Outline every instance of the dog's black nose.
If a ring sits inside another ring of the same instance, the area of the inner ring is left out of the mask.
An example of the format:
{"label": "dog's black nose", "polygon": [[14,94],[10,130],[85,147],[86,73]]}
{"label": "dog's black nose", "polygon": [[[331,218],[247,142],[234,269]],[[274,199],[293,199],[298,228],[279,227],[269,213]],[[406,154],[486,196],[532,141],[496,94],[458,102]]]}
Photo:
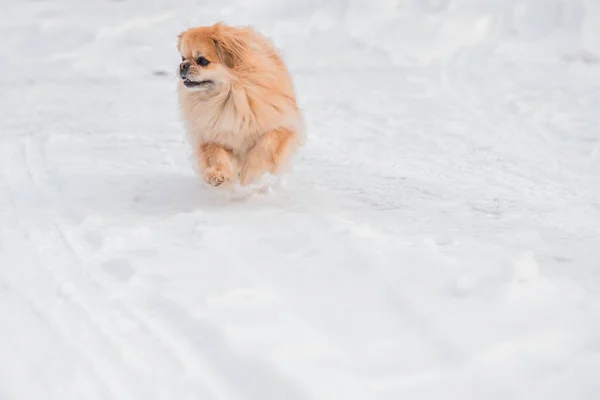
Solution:
{"label": "dog's black nose", "polygon": [[190,67],[191,63],[189,61],[185,61],[180,64],[180,73],[181,77],[186,77]]}

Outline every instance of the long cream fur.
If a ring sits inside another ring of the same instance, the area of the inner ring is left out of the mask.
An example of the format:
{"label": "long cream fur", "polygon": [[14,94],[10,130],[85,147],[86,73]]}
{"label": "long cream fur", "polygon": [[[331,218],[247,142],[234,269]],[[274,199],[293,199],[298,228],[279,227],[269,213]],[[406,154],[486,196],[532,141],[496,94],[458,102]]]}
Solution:
{"label": "long cream fur", "polygon": [[[189,139],[198,158],[198,164],[207,182],[216,186],[224,182],[235,182],[239,171],[241,184],[248,184],[266,172],[279,173],[304,140],[304,129],[302,116],[297,106],[292,79],[282,59],[269,40],[251,28],[236,28],[219,23],[208,27],[191,28],[178,36],[178,48],[184,59],[192,62],[190,75],[195,80],[210,80],[215,83],[206,90],[196,90],[186,87],[181,79],[178,84],[179,100]],[[201,54],[211,61],[208,66],[203,67],[194,61]]]}

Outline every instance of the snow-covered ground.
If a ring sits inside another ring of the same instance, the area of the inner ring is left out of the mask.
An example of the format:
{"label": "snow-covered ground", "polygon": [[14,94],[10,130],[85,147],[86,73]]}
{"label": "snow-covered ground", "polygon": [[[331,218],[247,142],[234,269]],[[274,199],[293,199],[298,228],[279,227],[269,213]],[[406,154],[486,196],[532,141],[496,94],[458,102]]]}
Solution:
{"label": "snow-covered ground", "polygon": [[[598,399],[600,395],[600,19],[600,0],[525,0],[157,1],[3,1],[0,17],[0,400],[190,400],[215,400]],[[177,109],[174,72],[179,62],[174,39],[186,27],[219,21],[253,25],[274,39],[291,67],[308,127],[308,140],[283,184],[266,193],[243,197],[206,188],[194,174]]]}

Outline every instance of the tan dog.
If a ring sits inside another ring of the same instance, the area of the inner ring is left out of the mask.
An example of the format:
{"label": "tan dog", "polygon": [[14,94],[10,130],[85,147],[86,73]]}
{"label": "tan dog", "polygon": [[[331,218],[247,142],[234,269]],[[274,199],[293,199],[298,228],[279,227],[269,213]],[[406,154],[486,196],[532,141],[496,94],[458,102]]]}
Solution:
{"label": "tan dog", "polygon": [[297,106],[292,80],[283,61],[269,40],[250,28],[236,28],[219,23],[211,26],[193,28],[179,34],[177,47],[182,57],[179,71],[180,79],[178,83],[179,100],[188,135],[197,155],[199,166],[206,182],[214,186],[227,182],[234,183],[239,175],[239,182],[243,185],[249,184],[266,172],[279,174],[302,143],[304,137],[302,117]]}

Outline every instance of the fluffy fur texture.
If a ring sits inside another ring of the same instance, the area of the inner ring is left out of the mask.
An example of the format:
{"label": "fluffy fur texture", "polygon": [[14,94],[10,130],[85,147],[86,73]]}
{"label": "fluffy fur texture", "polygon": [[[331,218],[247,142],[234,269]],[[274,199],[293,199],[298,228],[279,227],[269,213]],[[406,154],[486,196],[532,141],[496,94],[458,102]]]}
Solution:
{"label": "fluffy fur texture", "polygon": [[179,74],[178,90],[182,116],[202,174],[206,182],[214,186],[238,181],[243,185],[249,184],[266,172],[277,174],[289,164],[290,158],[304,141],[303,120],[297,105],[292,80],[282,59],[269,40],[252,29],[247,27],[239,28],[218,23],[211,26],[190,28],[179,35],[177,47],[182,57]]}

